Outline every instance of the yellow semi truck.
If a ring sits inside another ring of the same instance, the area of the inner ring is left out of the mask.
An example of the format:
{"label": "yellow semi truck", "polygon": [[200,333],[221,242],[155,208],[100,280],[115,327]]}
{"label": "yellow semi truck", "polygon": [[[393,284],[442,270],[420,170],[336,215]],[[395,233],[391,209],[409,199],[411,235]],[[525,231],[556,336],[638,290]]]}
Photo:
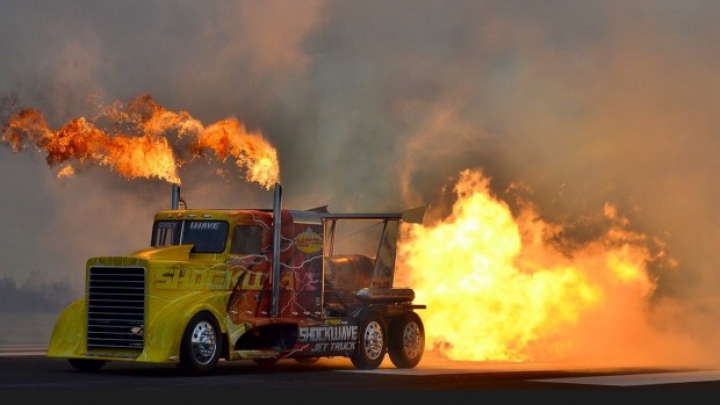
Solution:
{"label": "yellow semi truck", "polygon": [[[396,249],[401,222],[422,223],[425,207],[394,213],[329,213],[325,207],[307,210],[282,209],[282,187],[278,182],[274,187],[273,208],[228,210],[179,208],[179,187],[173,184],[172,207],[154,214],[150,246],[125,256],[95,257],[87,259],[85,296],[66,307],[58,318],[51,337],[47,357],[66,359],[79,371],[96,371],[111,361],[177,364],[181,371],[198,374],[212,373],[221,358],[227,361],[249,359],[263,365],[273,364],[283,358],[310,363],[322,357],[345,356],[359,369],[376,369],[388,354],[393,364],[401,369],[415,367],[423,357],[425,341],[423,321],[416,311],[426,306],[414,303],[415,294],[411,288],[393,286]],[[377,224],[380,229],[373,254],[335,251],[339,224],[348,222]]]}

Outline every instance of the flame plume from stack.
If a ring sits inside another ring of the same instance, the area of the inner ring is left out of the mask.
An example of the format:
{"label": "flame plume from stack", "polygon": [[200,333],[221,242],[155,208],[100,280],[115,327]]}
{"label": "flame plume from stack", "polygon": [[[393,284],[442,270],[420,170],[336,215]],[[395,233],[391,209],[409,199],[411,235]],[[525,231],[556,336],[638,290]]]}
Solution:
{"label": "flame plume from stack", "polygon": [[[161,106],[149,95],[143,95],[127,103],[115,102],[106,107],[100,106],[98,115],[91,119],[80,117],[72,120],[56,130],[51,129],[40,111],[30,108],[23,108],[11,115],[2,127],[0,142],[10,146],[14,152],[24,151],[30,145],[46,153],[46,160],[49,166],[64,165],[58,172],[59,177],[73,176],[78,167],[88,165],[106,166],[129,179],[140,178],[156,178],[178,184],[182,183],[177,170],[188,162],[206,155],[206,150],[212,150],[217,158],[224,163],[229,157],[235,157],[238,168],[245,171],[245,180],[255,182],[268,189],[279,180],[279,166],[276,149],[258,132],[250,132],[236,119],[230,118],[205,126],[185,111],[176,112],[168,110]],[[174,142],[168,137],[172,134],[176,135]]]}

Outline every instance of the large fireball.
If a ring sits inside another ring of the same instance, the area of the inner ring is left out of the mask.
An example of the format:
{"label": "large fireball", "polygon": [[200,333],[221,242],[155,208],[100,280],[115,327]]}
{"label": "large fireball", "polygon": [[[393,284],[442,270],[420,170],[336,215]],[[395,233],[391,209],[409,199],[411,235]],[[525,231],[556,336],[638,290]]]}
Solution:
{"label": "large fireball", "polygon": [[[656,286],[647,267],[654,259],[646,236],[626,230],[627,220],[619,216],[612,205],[605,206],[604,218],[608,225],[602,236],[577,245],[563,244],[563,226],[544,222],[530,204],[515,216],[509,206],[490,192],[488,179],[480,171],[464,170],[454,187],[455,201],[450,216],[430,225],[414,225],[407,229],[399,249],[399,276],[416,291],[416,302],[428,305],[420,313],[424,321],[428,346],[451,359],[482,361],[568,360],[581,354],[587,357],[592,337],[603,340],[624,327],[628,331],[644,327],[642,313]],[[610,340],[602,344],[613,345]]]}

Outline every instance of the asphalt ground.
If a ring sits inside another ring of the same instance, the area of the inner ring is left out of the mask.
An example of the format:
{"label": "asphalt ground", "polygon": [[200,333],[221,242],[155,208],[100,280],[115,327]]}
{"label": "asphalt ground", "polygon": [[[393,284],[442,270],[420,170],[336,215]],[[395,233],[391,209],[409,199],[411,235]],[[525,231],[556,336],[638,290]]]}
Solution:
{"label": "asphalt ground", "polygon": [[270,367],[262,367],[250,361],[220,362],[215,374],[207,376],[190,376],[182,374],[174,365],[121,362],[108,363],[101,371],[89,373],[77,372],[66,360],[45,358],[45,348],[38,346],[0,347],[0,404],[10,403],[2,399],[39,400],[74,404],[84,402],[103,405],[114,401],[125,404],[148,403],[212,403],[217,401],[231,403],[268,403],[304,402],[340,404],[360,400],[384,401],[395,397],[402,403],[411,400],[425,403],[432,398],[455,400],[480,398],[514,402],[538,399],[549,395],[555,403],[567,398],[571,403],[599,398],[636,400],[649,395],[665,403],[673,399],[684,402],[689,400],[715,402],[720,398],[720,369],[682,369],[666,367],[596,367],[566,363],[453,362],[427,353],[418,367],[411,369],[397,369],[387,360],[377,370],[356,370],[347,357],[325,358],[313,364],[301,364],[291,360],[284,360]]}

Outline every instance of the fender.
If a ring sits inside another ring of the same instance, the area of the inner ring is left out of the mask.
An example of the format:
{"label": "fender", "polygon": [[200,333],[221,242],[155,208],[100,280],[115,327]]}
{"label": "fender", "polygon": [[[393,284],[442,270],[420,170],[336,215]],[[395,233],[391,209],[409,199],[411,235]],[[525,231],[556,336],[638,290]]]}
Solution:
{"label": "fender", "polygon": [[[352,318],[356,322],[355,324],[359,326],[363,323],[370,312],[377,312],[381,314],[385,314],[386,312],[387,306],[383,304],[371,304],[361,308]],[[386,332],[389,328],[389,320],[386,316],[382,316],[382,322]]]}
{"label": "fender", "polygon": [[76,358],[84,356],[86,344],[86,303],[85,298],[80,298],[72,303],[64,309],[56,321],[51,337],[46,357]]}
{"label": "fender", "polygon": [[158,362],[170,362],[175,363],[179,361],[180,346],[185,328],[192,317],[199,312],[206,311],[212,314],[216,319],[220,328],[220,333],[227,334],[228,330],[229,317],[225,310],[228,291],[219,291],[208,294],[206,291],[201,294],[190,294],[169,303],[161,303],[159,299],[148,295],[148,306],[163,306],[157,310],[148,312],[153,314],[152,318],[147,319],[145,327],[145,350],[135,361]]}

